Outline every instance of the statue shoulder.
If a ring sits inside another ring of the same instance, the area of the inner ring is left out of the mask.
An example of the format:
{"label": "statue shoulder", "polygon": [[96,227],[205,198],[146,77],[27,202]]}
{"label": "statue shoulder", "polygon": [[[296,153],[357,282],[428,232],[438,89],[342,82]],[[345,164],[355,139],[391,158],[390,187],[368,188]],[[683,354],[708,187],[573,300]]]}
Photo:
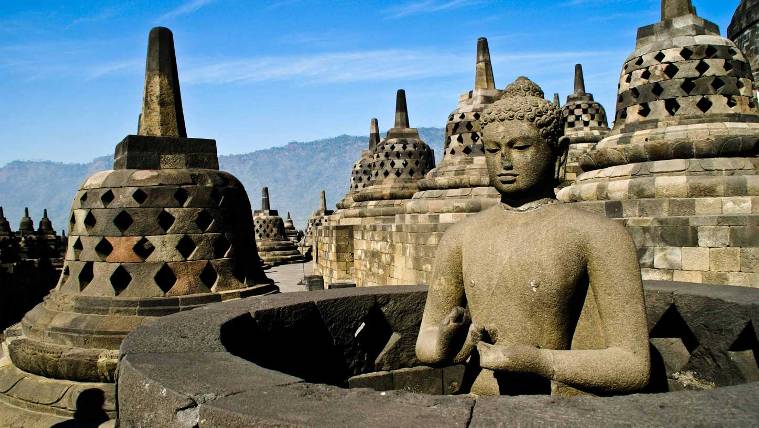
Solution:
{"label": "statue shoulder", "polygon": [[496,207],[492,207],[485,210],[467,217],[453,224],[446,230],[442,239],[441,244],[444,242],[451,244],[455,242],[460,242],[468,237],[475,236],[481,232],[480,230],[488,224],[492,215],[492,210]]}

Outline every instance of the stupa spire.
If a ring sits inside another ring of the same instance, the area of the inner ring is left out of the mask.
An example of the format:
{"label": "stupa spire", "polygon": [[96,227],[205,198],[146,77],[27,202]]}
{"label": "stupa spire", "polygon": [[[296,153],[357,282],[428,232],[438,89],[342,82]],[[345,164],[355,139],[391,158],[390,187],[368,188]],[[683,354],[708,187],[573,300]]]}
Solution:
{"label": "stupa spire", "polygon": [[495,85],[488,43],[486,38],[483,37],[478,39],[477,46],[477,59],[476,66],[475,89],[495,89]]}
{"label": "stupa spire", "polygon": [[11,232],[10,224],[7,220],[4,215],[3,209],[4,208],[0,207],[0,234],[10,234]]}
{"label": "stupa spire", "polygon": [[553,104],[559,107],[561,106],[559,93],[554,93]]}
{"label": "stupa spire", "polygon": [[581,64],[576,64],[575,67],[574,90],[574,95],[583,95],[586,93],[583,69]]}
{"label": "stupa spire", "polygon": [[409,119],[407,106],[406,99],[405,90],[399,89],[397,92],[396,100],[395,121],[394,128],[410,128]]}
{"label": "stupa spire", "polygon": [[24,210],[24,215],[21,220],[19,227],[19,231],[23,233],[30,233],[34,232],[34,227],[33,222],[29,215],[29,210],[26,206]]}
{"label": "stupa spire", "polygon": [[685,15],[691,14],[695,15],[696,11],[692,4],[691,0],[662,0],[661,7],[661,20],[663,21]]}
{"label": "stupa spire", "polygon": [[48,213],[46,208],[43,211],[43,216],[40,220],[39,224],[38,231],[43,232],[53,232],[52,223],[48,217]]}
{"label": "stupa spire", "polygon": [[173,37],[172,32],[166,27],[157,27],[150,30],[148,45],[146,64],[144,94],[142,112],[139,121],[139,129],[138,134],[149,136],[187,137],[182,105]]}
{"label": "stupa spire", "polygon": [[262,199],[261,208],[264,212],[270,210],[270,203],[268,187],[263,187],[262,190]]}
{"label": "stupa spire", "polygon": [[321,212],[325,212],[327,209],[326,196],[326,192],[323,190],[322,189],[320,196],[320,210]]}
{"label": "stupa spire", "polygon": [[378,119],[372,117],[370,126],[369,143],[369,151],[373,151],[380,142],[380,136],[378,124]]}

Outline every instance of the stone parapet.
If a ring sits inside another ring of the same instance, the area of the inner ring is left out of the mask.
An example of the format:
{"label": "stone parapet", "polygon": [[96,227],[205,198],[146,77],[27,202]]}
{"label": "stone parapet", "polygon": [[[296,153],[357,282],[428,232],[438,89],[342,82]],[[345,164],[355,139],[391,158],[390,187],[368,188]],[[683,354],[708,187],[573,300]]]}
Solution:
{"label": "stone parapet", "polygon": [[[648,427],[696,421],[702,425],[750,426],[759,418],[756,355],[756,333],[752,324],[759,302],[756,290],[737,287],[719,287],[647,280],[644,287],[652,366],[651,381],[643,393],[617,396],[564,397],[539,395],[487,397],[430,395],[451,392],[452,385],[438,369],[420,368],[414,350],[426,296],[425,287],[395,287],[361,288],[282,294],[215,305],[193,312],[173,315],[137,329],[124,343],[119,371],[118,398],[120,426],[182,426],[183,420],[199,421],[199,427],[253,426],[257,425],[356,426],[386,425],[389,417],[398,426],[456,426],[489,427],[508,422],[515,425],[550,425],[558,423],[575,426],[629,426],[631,422]],[[456,367],[447,367],[448,374],[456,375]]]}

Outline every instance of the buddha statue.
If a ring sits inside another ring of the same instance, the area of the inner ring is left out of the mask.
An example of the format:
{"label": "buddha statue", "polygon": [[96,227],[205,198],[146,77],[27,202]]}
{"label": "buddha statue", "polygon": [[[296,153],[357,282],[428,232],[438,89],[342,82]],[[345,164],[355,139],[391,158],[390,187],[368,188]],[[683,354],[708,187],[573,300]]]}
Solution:
{"label": "buddha statue", "polygon": [[634,391],[646,385],[649,377],[649,347],[641,276],[635,246],[623,226],[601,216],[557,202],[553,193],[566,152],[566,139],[562,137],[561,109],[545,99],[541,88],[522,76],[506,88],[502,98],[484,110],[482,117],[483,139],[490,182],[502,196],[499,204],[459,222],[447,230],[438,247],[416,350],[418,360],[431,365],[467,364],[467,375],[461,391],[481,395],[514,395],[532,393],[562,394],[583,392],[605,394]]}

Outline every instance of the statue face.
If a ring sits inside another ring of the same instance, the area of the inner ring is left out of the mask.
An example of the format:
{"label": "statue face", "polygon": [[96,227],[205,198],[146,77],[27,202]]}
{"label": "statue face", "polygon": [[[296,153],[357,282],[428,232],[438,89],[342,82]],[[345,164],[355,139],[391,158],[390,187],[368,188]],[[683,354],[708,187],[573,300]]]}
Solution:
{"label": "statue face", "polygon": [[515,120],[488,124],[483,131],[483,141],[490,180],[491,184],[503,195],[516,197],[545,186],[553,187],[553,179],[556,158],[552,149],[547,142],[543,140],[536,126],[528,121]]}

